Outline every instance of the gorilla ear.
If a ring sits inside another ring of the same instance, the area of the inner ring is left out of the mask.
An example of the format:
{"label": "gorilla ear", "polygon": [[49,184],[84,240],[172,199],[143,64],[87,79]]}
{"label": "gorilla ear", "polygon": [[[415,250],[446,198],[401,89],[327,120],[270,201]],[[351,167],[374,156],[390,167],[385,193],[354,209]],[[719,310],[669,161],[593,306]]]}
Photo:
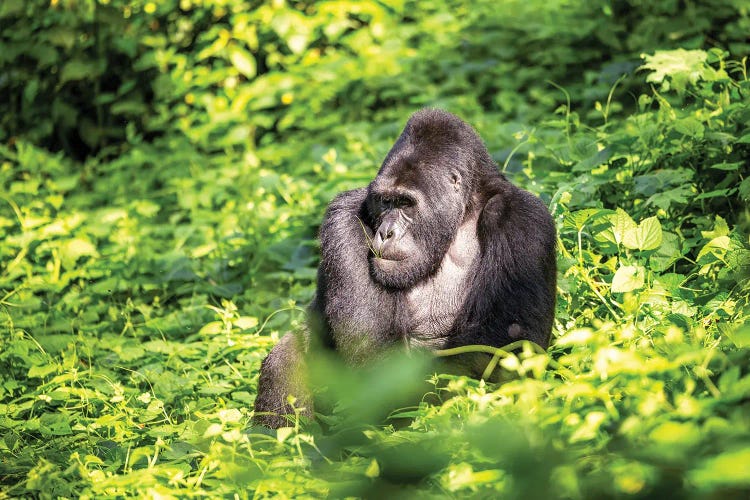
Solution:
{"label": "gorilla ear", "polygon": [[455,190],[458,191],[461,189],[461,178],[460,174],[456,171],[451,172],[451,183],[454,187]]}

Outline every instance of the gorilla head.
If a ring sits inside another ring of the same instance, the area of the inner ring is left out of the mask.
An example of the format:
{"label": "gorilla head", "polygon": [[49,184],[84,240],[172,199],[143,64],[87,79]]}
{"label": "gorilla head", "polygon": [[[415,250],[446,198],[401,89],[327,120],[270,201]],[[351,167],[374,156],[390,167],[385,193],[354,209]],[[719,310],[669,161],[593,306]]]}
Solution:
{"label": "gorilla head", "polygon": [[385,159],[376,177],[368,187],[366,200],[368,223],[374,233],[371,242],[373,254],[369,259],[374,280],[387,288],[406,289],[434,273],[438,268],[467,212],[480,201],[475,194],[477,181],[492,162],[483,145],[471,127],[453,115],[439,110],[422,110],[411,117],[401,135]]}

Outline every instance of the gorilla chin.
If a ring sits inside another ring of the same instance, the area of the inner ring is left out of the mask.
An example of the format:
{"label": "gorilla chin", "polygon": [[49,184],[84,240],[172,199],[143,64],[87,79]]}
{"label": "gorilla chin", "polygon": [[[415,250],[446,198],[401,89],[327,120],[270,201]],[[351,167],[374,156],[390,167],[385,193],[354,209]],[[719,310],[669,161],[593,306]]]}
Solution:
{"label": "gorilla chin", "polygon": [[417,261],[413,258],[403,256],[375,257],[373,256],[370,260],[371,264],[370,269],[373,280],[388,289],[401,290],[409,288],[429,274],[429,269],[425,269],[425,263]]}

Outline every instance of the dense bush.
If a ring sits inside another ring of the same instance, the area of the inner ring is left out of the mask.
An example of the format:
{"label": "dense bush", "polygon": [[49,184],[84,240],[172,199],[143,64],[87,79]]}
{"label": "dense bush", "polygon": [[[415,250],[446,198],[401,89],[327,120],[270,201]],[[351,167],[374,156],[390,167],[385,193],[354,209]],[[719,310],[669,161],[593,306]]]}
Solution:
{"label": "dense bush", "polygon": [[[637,68],[643,50],[720,47],[740,56],[749,52],[750,15],[743,3],[713,0],[684,4],[678,1],[558,2],[541,1],[477,2],[273,2],[166,0],[155,2],[116,0],[7,0],[0,9],[0,22],[3,26],[0,89],[8,107],[0,122],[0,140],[20,136],[79,157],[102,152],[103,148],[180,130],[200,149],[217,150],[276,141],[301,128],[320,133],[343,121],[400,118],[403,108],[435,103],[469,112],[496,111],[502,119],[536,120],[556,107],[560,97],[550,90],[550,81],[567,88],[576,103],[603,101],[618,77]],[[620,90],[643,89],[642,81],[629,78]]]}
{"label": "dense bush", "polygon": [[[750,82],[747,71],[750,12],[742,1],[323,2],[4,0],[0,5],[0,412],[0,496],[327,496],[421,495],[532,498],[745,498],[750,491],[750,208]],[[560,274],[555,342],[546,354],[527,347],[517,355],[497,352],[507,383],[499,385],[437,373],[430,381],[433,394],[415,407],[398,409],[385,395],[403,385],[415,367],[394,360],[382,381],[359,385],[317,423],[301,422],[272,434],[248,427],[260,361],[282,333],[299,327],[315,285],[316,229],[326,204],[337,191],[367,183],[411,111],[425,105],[445,107],[475,124],[503,171],[544,198],[558,221]],[[386,422],[368,423],[368,407],[379,403],[394,413]]]}

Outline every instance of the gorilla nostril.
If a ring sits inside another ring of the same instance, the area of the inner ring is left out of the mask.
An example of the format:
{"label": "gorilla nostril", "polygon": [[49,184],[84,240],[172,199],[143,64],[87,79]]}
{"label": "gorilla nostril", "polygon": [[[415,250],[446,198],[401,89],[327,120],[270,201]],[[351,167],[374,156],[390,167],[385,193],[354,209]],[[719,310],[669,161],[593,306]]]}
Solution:
{"label": "gorilla nostril", "polygon": [[387,229],[382,228],[378,231],[377,235],[381,241],[385,242],[387,240],[393,237],[394,235],[394,229],[391,228]]}

